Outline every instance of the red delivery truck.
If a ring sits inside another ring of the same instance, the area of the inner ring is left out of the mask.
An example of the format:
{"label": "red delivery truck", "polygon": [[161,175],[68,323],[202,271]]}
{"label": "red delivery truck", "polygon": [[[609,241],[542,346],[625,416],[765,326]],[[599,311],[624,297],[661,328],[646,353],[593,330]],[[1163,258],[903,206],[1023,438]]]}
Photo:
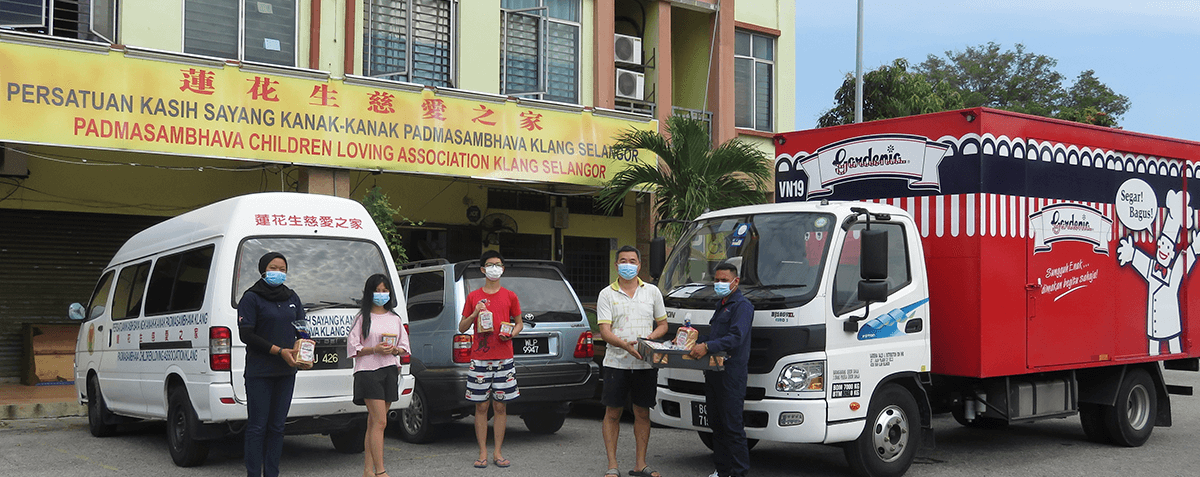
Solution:
{"label": "red delivery truck", "polygon": [[[688,319],[704,335],[717,298],[711,286],[714,266],[725,261],[738,266],[742,292],[755,306],[744,413],[748,438],[787,442],[842,444],[852,468],[862,476],[904,475],[919,447],[933,445],[931,415],[949,412],[963,425],[985,427],[1078,414],[1088,438],[1124,446],[1142,446],[1155,426],[1171,425],[1170,394],[1191,394],[1191,388],[1167,385],[1162,369],[1200,370],[1200,273],[1192,277],[1200,247],[1196,209],[1200,204],[1200,143],[983,108],[975,108],[776,135],[776,203],[712,211],[692,221],[668,257],[661,241],[652,245],[652,259],[673,327]],[[702,374],[692,369],[660,369],[654,423],[698,431],[709,442]]]}

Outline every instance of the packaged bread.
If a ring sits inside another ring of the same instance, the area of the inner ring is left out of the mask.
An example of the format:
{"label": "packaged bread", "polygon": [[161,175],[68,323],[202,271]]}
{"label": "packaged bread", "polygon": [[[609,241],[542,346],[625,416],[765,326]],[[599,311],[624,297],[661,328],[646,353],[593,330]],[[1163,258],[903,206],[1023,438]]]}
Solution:
{"label": "packaged bread", "polygon": [[507,338],[511,338],[515,325],[511,322],[506,321],[500,323],[499,337]]}
{"label": "packaged bread", "polygon": [[689,322],[685,322],[684,326],[680,327],[672,343],[675,349],[690,350],[696,342],[698,338],[698,331],[694,328],[691,327]]}
{"label": "packaged bread", "polygon": [[491,332],[494,330],[493,319],[493,313],[487,310],[479,312],[477,320],[477,332]]}

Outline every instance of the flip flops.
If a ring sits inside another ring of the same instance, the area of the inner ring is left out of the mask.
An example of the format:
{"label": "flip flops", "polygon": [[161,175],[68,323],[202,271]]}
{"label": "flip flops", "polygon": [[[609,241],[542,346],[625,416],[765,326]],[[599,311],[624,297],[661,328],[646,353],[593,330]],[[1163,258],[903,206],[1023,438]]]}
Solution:
{"label": "flip flops", "polygon": [[509,467],[512,463],[507,459],[502,459],[504,458],[500,459],[494,459],[493,462],[497,467],[505,468]]}
{"label": "flip flops", "polygon": [[[634,477],[655,477],[654,475],[657,471],[653,469],[647,464],[643,469],[639,470],[631,470],[628,472],[629,476]],[[658,477],[662,477],[661,472]]]}
{"label": "flip flops", "polygon": [[485,459],[482,459],[474,461],[474,467],[477,468],[486,468],[488,465],[488,461]]}
{"label": "flip flops", "polygon": [[620,477],[621,475],[619,470],[615,468],[610,468],[605,472],[604,476],[607,477],[609,476]]}

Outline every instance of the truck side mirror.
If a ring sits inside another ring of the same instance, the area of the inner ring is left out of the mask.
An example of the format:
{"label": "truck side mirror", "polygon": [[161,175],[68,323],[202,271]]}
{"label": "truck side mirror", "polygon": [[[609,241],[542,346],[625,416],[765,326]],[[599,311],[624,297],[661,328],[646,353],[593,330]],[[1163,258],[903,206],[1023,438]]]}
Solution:
{"label": "truck side mirror", "polygon": [[865,305],[864,314],[860,317],[851,317],[844,325],[844,330],[848,332],[858,332],[858,322],[869,318],[869,305],[874,302],[878,302],[886,300],[888,288],[887,278],[888,258],[888,244],[887,231],[879,229],[868,229],[860,231],[860,275],[861,279],[858,284],[858,297]]}
{"label": "truck side mirror", "polygon": [[649,273],[653,280],[657,281],[661,275],[665,266],[666,250],[665,252],[666,240],[662,237],[654,237],[650,242],[650,258],[649,256],[650,266]]}

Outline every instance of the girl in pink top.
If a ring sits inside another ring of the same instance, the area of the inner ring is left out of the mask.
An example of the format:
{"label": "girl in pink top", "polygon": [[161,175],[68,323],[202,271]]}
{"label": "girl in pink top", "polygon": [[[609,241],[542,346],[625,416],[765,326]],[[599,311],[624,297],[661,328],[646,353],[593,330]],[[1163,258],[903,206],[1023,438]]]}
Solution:
{"label": "girl in pink top", "polygon": [[355,319],[347,340],[347,355],[354,358],[354,404],[367,406],[368,413],[368,426],[365,438],[364,477],[383,476],[387,474],[383,462],[383,435],[386,424],[386,415],[391,403],[398,400],[400,356],[409,354],[409,337],[403,326],[404,319],[395,311],[396,301],[391,281],[386,274],[375,274],[368,278],[364,287],[361,310]]}

